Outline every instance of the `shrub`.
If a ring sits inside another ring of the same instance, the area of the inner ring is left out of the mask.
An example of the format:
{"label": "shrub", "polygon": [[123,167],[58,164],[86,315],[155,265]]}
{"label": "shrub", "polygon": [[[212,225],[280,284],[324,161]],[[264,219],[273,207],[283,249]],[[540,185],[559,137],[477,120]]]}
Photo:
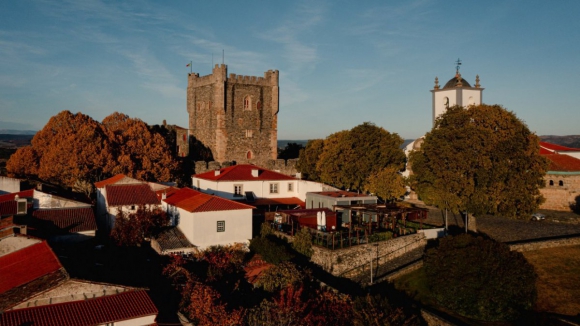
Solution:
{"label": "shrub", "polygon": [[309,258],[313,256],[312,242],[312,238],[308,228],[304,227],[294,236],[294,240],[292,243],[292,247],[299,253]]}
{"label": "shrub", "polygon": [[438,246],[427,251],[424,262],[429,285],[433,295],[438,303],[464,316],[477,319],[490,321],[503,320],[512,320],[518,318],[523,312],[528,311],[533,307],[536,297],[536,276],[533,266],[527,262],[522,254],[518,252],[512,252],[507,245],[475,235],[464,234],[453,237],[448,237],[441,240]]}
{"label": "shrub", "polygon": [[260,254],[265,261],[276,265],[284,261],[291,260],[292,256],[287,250],[285,246],[275,236],[269,236],[267,237],[259,237],[255,238],[250,241],[250,250],[256,253]]}

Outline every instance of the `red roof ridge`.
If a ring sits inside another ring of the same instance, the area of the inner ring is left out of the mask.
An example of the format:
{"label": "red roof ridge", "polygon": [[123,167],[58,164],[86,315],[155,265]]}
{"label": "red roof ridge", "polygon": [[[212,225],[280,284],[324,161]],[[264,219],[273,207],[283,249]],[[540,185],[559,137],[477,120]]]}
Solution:
{"label": "red roof ridge", "polygon": [[580,151],[580,148],[573,148],[560,145],[541,141],[540,143],[540,147],[552,151]]}
{"label": "red roof ridge", "polygon": [[[242,164],[238,165],[235,165],[219,169],[219,175],[214,175],[216,170],[212,170],[202,173],[194,175],[194,177],[207,180],[220,181],[245,181],[268,180],[272,181],[281,180],[299,180],[294,177],[254,165],[246,164]],[[258,177],[252,175],[252,170],[258,170]]]}
{"label": "red roof ridge", "polygon": [[255,207],[217,196],[208,194],[189,188],[181,188],[170,196],[164,200],[167,204],[178,207],[190,212],[218,211],[244,209],[252,209]]}

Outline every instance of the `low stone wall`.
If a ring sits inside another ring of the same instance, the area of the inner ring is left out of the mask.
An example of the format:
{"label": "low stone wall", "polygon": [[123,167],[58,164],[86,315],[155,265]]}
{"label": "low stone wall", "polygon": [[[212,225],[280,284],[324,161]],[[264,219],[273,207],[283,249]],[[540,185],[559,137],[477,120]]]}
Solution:
{"label": "low stone wall", "polygon": [[566,246],[580,245],[580,236],[573,237],[556,239],[547,240],[533,241],[522,243],[509,244],[511,250],[521,252],[537,250],[549,248],[559,247]]}
{"label": "low stone wall", "polygon": [[347,277],[359,273],[359,267],[368,265],[372,255],[374,264],[381,264],[394,258],[398,257],[411,250],[418,248],[424,248],[426,244],[426,240],[424,234],[415,234],[404,236],[389,240],[345,248],[332,250],[321,247],[313,247],[314,253],[310,260],[320,266],[326,271],[336,276],[342,276]]}

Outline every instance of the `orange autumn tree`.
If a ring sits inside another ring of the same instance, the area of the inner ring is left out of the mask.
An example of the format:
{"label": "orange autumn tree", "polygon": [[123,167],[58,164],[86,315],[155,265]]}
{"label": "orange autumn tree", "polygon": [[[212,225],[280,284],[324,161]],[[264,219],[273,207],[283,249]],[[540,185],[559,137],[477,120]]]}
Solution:
{"label": "orange autumn tree", "polygon": [[116,145],[113,150],[117,163],[109,172],[113,175],[121,173],[139,179],[149,181],[172,181],[173,173],[178,167],[177,163],[172,157],[170,148],[163,136],[158,133],[152,132],[150,127],[146,123],[139,119],[131,118],[127,115],[116,112],[104,118],[103,124],[111,134],[110,136]]}
{"label": "orange autumn tree", "polygon": [[24,147],[13,154],[7,163],[6,169],[10,176],[26,178],[35,178],[90,194],[93,183],[119,173],[147,181],[171,181],[178,166],[164,137],[150,129],[148,125],[139,119],[133,119],[121,113],[115,113],[109,116],[101,123],[82,113],[73,114],[69,111],[63,111],[51,118],[45,126],[33,138],[30,146]]}
{"label": "orange autumn tree", "polygon": [[50,119],[43,129],[36,133],[31,142],[30,146],[19,149],[7,162],[7,170],[9,174],[19,177],[32,177],[71,188],[90,194],[92,184],[101,178],[108,165],[112,164],[111,145],[107,132],[99,122],[86,115],[79,113],[74,114],[69,111],[63,111]]}

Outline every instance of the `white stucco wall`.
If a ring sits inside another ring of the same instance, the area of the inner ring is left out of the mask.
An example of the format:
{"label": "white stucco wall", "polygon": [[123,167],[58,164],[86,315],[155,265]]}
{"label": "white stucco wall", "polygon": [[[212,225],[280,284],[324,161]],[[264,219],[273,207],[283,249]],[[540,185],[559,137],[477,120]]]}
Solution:
{"label": "white stucco wall", "polygon": [[[252,210],[248,209],[221,211],[191,213],[178,208],[180,216],[178,227],[190,242],[202,250],[213,245],[224,245],[236,243],[248,243],[252,236]],[[225,221],[225,232],[217,232],[217,221]]]}
{"label": "white stucco wall", "polygon": [[[242,185],[243,189],[243,193],[248,192],[253,192],[256,197],[261,198],[283,198],[296,197],[303,201],[306,199],[306,192],[315,192],[337,190],[336,188],[321,183],[304,180],[278,180],[264,181],[260,180],[254,181],[210,181],[193,177],[192,182],[194,188],[199,187],[199,191],[219,196],[223,198],[232,199],[240,199],[241,197],[234,196],[234,185]],[[278,193],[270,193],[270,183],[278,184]],[[292,184],[292,191],[289,191],[289,184]]]}

